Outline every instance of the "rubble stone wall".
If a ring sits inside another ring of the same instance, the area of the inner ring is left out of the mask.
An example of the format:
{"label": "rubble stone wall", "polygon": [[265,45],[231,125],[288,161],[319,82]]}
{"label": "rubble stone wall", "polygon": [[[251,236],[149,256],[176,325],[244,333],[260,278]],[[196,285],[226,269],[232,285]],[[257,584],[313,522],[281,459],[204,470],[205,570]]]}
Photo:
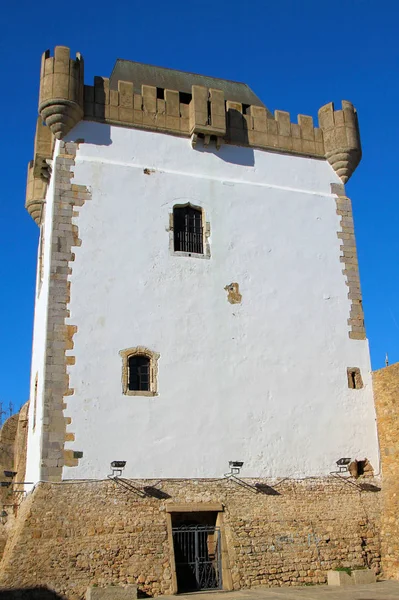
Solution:
{"label": "rubble stone wall", "polygon": [[383,484],[382,505],[381,536],[382,565],[385,578],[399,579],[399,363],[373,372],[373,384],[375,400],[381,456]]}
{"label": "rubble stone wall", "polygon": [[380,553],[379,532],[379,493],[361,491],[354,479],[351,483],[335,477],[321,479],[287,480],[280,483],[268,481],[263,494],[229,479],[211,480],[164,480],[158,484],[163,499],[145,496],[142,491],[145,485],[154,485],[155,481],[129,480],[137,491],[127,490],[113,481],[77,481],[39,484],[22,504],[13,537],[8,542],[1,567],[0,586],[8,588],[46,586],[72,600],[82,599],[89,585],[138,584],[140,590],[151,596],[174,593],[173,552],[171,546],[167,506],[192,503],[194,508],[207,503],[223,505],[223,536],[226,546],[229,575],[223,586],[238,589],[264,584],[273,585],[297,585],[325,583],[327,570],[339,566],[369,566],[378,574]]}
{"label": "rubble stone wall", "polygon": [[[0,479],[4,482],[10,483],[9,485],[0,487],[0,512],[4,512],[7,516],[2,516],[0,520],[0,558],[4,550],[7,539],[14,526],[18,505],[22,498],[20,492],[24,486],[14,482],[24,482],[25,474],[26,453],[27,441],[27,416],[29,404],[27,402],[18,412],[7,419],[0,430]],[[4,471],[11,471],[16,472],[15,478],[5,477]]]}

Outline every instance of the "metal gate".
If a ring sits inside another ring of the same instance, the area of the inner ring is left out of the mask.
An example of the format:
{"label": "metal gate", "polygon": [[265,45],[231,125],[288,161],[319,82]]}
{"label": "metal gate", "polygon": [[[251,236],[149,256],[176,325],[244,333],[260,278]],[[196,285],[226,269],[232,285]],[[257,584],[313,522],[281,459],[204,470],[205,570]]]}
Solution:
{"label": "metal gate", "polygon": [[198,525],[186,526],[176,527],[172,529],[178,588],[178,592],[183,592],[203,590],[222,589],[221,549],[220,532],[219,527]]}

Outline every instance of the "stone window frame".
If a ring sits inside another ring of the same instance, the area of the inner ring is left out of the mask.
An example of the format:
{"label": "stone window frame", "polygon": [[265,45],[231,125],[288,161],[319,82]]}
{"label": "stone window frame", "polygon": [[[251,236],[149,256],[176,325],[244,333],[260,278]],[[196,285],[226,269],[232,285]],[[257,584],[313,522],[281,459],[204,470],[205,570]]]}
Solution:
{"label": "stone window frame", "polygon": [[[209,240],[210,234],[210,223],[206,221],[206,215],[204,207],[196,205],[189,201],[181,203],[173,204],[171,212],[169,212],[169,247],[171,255],[176,256],[204,259],[210,259],[211,253]],[[178,251],[174,251],[174,208],[183,208],[185,207],[190,207],[201,212],[203,228],[203,254]]]}
{"label": "stone window frame", "polygon": [[[142,346],[135,347],[131,347],[120,351],[119,353],[122,358],[122,390],[124,395],[131,396],[143,396],[152,397],[158,395],[158,362],[160,354]],[[129,359],[133,356],[146,356],[150,362],[150,390],[129,390]]]}
{"label": "stone window frame", "polygon": [[360,369],[357,367],[348,367],[347,370],[348,389],[358,390],[363,388],[363,382]]}

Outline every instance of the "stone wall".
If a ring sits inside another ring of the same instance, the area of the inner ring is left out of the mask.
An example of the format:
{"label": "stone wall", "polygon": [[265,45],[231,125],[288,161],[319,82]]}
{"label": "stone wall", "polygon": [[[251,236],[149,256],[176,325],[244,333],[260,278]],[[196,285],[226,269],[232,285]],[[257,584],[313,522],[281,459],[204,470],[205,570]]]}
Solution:
{"label": "stone wall", "polygon": [[373,382],[381,455],[383,483],[382,506],[381,537],[382,565],[385,578],[399,579],[399,362],[373,373]]}
{"label": "stone wall", "polygon": [[379,494],[361,490],[357,483],[331,477],[323,479],[287,480],[279,483],[268,481],[263,494],[229,479],[209,480],[164,480],[158,484],[163,499],[145,496],[142,491],[145,485],[154,485],[153,481],[129,481],[137,489],[129,491],[113,481],[46,483],[39,484],[22,505],[13,537],[8,543],[1,567],[1,586],[15,588],[46,586],[72,600],[82,599],[88,585],[138,583],[140,589],[151,596],[174,593],[173,555],[168,528],[168,516],[171,506],[190,503],[219,503],[224,506],[222,538],[225,542],[226,566],[229,573],[224,582],[224,587],[238,589],[262,584],[273,585],[297,585],[325,583],[327,570],[339,566],[368,566],[379,572]]}
{"label": "stone wall", "polygon": [[5,421],[0,431],[0,479],[5,482],[10,481],[9,487],[0,487],[0,512],[5,511],[8,516],[0,518],[0,556],[2,555],[8,536],[14,525],[18,506],[22,496],[16,492],[23,489],[23,485],[13,484],[13,479],[4,476],[4,470],[17,472],[14,481],[23,482],[25,475],[27,431],[27,424],[28,402],[21,409],[19,413],[13,415]]}
{"label": "stone wall", "polygon": [[[4,470],[13,470],[14,462],[14,445],[18,424],[18,414],[15,414],[6,420],[0,431],[0,479],[5,480],[3,474]],[[8,487],[0,487],[0,512],[4,510],[10,512],[8,505],[13,502],[12,492],[12,488]],[[4,523],[0,523],[0,556],[4,549],[6,543],[9,527]]]}

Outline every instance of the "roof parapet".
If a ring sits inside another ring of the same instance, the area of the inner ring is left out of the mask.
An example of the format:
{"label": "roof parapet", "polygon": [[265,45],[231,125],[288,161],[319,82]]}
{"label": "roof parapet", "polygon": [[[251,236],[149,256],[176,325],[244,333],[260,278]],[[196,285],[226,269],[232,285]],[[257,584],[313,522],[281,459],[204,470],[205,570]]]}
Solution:
{"label": "roof parapet", "polygon": [[333,102],[324,106],[319,111],[319,127],[314,126],[312,117],[299,114],[297,123],[292,123],[288,111],[275,111],[274,117],[263,107],[226,100],[222,90],[193,84],[190,94],[176,90],[162,89],[149,85],[141,85],[141,94],[136,92],[132,81],[118,81],[118,89],[110,89],[109,78],[95,77],[93,86],[84,85],[84,65],[82,56],[77,52],[76,59],[71,59],[69,48],[57,45],[52,58],[48,50],[42,56],[39,113],[56,138],[61,139],[82,119],[97,121],[121,126],[148,129],[191,138],[194,146],[198,138],[203,139],[205,145],[215,139],[217,149],[223,143],[246,146],[318,158],[326,158],[345,184],[362,158],[356,110],[350,102],[342,101],[342,110],[334,110]]}

